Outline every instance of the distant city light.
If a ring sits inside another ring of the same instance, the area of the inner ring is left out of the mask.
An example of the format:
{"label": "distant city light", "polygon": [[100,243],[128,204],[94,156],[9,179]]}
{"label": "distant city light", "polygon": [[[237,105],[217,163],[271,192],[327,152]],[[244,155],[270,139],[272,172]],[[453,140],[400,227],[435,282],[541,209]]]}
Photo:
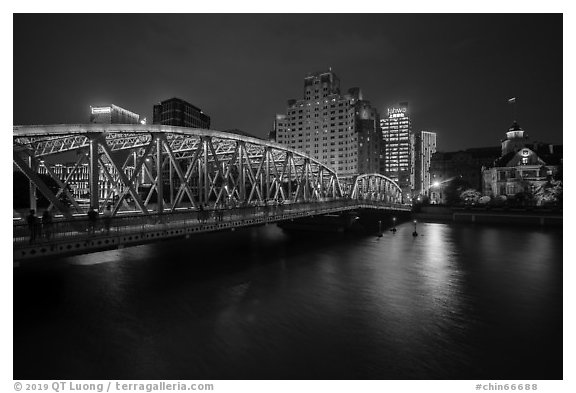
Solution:
{"label": "distant city light", "polygon": [[111,112],[111,108],[109,107],[91,107],[91,113],[94,114],[109,113]]}
{"label": "distant city light", "polygon": [[406,113],[407,109],[405,108],[388,108],[387,111],[389,115],[402,114]]}
{"label": "distant city light", "polygon": [[140,122],[142,125],[146,125],[147,119],[146,118],[142,118],[144,119],[140,120]]}

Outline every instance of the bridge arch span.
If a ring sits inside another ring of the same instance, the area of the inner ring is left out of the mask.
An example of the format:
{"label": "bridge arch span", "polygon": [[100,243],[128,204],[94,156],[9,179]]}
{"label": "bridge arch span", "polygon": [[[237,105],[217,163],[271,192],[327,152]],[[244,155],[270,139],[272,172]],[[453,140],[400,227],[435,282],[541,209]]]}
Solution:
{"label": "bridge arch span", "polygon": [[[35,208],[36,200],[34,195],[37,190],[46,196],[50,203],[49,210],[54,208],[68,218],[74,213],[84,213],[90,205],[101,211],[110,203],[114,215],[121,211],[134,211],[144,214],[205,206],[212,207],[228,207],[275,202],[305,202],[344,197],[335,170],[301,152],[276,143],[238,134],[202,129],[157,125],[80,124],[76,125],[13,126],[13,162],[29,179],[33,189],[30,194],[30,207]],[[50,189],[39,174],[49,176],[57,186],[57,190]],[[72,160],[69,164],[62,163],[62,157]]]}
{"label": "bridge arch span", "polygon": [[399,186],[391,179],[383,175],[376,173],[358,175],[354,180],[353,186],[350,191],[350,198],[353,199],[379,201],[390,203],[401,204],[402,202],[402,192]]}

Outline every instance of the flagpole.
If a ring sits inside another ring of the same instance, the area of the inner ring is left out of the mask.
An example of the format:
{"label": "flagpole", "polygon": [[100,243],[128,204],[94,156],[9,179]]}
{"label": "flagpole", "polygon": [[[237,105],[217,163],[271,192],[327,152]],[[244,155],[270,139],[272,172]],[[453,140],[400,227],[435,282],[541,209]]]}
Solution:
{"label": "flagpole", "polygon": [[513,97],[507,100],[509,104],[512,104],[513,108],[513,122],[516,122],[517,120],[517,107],[516,109],[517,101],[517,97]]}

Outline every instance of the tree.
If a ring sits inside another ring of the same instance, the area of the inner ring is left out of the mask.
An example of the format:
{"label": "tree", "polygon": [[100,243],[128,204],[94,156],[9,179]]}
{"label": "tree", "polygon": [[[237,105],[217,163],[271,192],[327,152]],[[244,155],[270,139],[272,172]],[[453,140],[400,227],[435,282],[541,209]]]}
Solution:
{"label": "tree", "polygon": [[535,201],[538,206],[562,205],[563,183],[559,180],[550,180],[542,185],[535,191],[534,196]]}
{"label": "tree", "polygon": [[511,199],[511,201],[512,205],[521,206],[532,206],[535,204],[535,200],[534,195],[531,191],[523,191],[516,193]]}
{"label": "tree", "polygon": [[467,205],[473,205],[477,204],[482,194],[476,190],[471,188],[464,190],[460,195],[460,199]]}
{"label": "tree", "polygon": [[489,206],[496,207],[503,207],[506,205],[507,201],[507,197],[504,195],[498,195],[491,199],[488,203]]}
{"label": "tree", "polygon": [[444,189],[445,200],[448,205],[456,205],[461,203],[460,195],[467,189],[471,188],[469,183],[461,178],[458,177],[448,182]]}

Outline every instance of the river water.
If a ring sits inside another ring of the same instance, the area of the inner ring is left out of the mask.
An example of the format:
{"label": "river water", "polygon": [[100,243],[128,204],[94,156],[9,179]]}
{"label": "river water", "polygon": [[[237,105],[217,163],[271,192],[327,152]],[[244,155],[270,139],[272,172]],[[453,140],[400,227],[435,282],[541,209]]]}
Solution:
{"label": "river water", "polygon": [[419,237],[412,237],[413,225],[401,224],[395,234],[386,231],[380,239],[374,235],[309,233],[288,234],[274,225],[216,234],[198,235],[192,238],[54,260],[32,267],[14,269],[14,379],[562,379],[562,233],[560,229],[477,226],[468,224],[424,223],[418,225]]}

